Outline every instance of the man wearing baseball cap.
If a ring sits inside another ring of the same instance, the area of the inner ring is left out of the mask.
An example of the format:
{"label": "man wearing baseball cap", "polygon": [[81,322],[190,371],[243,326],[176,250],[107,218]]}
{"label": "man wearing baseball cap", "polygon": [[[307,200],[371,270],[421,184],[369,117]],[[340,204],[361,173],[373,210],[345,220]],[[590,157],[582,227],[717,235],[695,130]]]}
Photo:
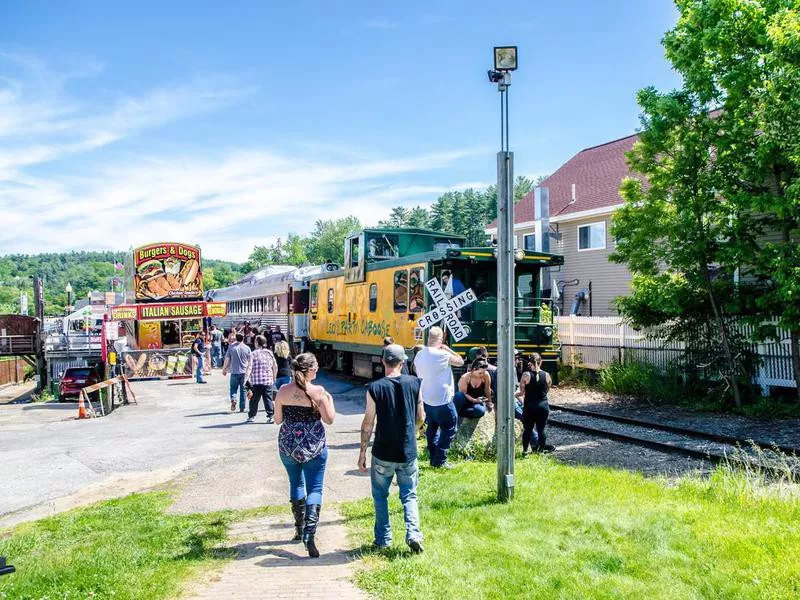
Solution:
{"label": "man wearing baseball cap", "polygon": [[375,509],[374,546],[384,548],[391,545],[392,536],[388,507],[388,499],[390,486],[396,474],[400,499],[403,505],[406,530],[406,542],[413,553],[423,552],[417,501],[418,466],[417,457],[416,432],[424,417],[423,405],[420,393],[420,379],[401,373],[402,366],[407,359],[405,350],[401,345],[390,343],[383,348],[382,361],[386,375],[381,379],[368,384],[366,411],[361,426],[361,447],[358,465],[361,472],[367,472],[366,454],[371,434],[375,431],[370,472],[373,501]]}

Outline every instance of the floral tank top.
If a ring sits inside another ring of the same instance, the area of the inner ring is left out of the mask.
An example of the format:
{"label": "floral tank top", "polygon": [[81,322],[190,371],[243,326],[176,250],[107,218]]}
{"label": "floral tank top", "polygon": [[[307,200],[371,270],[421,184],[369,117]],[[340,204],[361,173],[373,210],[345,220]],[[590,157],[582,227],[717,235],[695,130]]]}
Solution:
{"label": "floral tank top", "polygon": [[290,457],[301,463],[310,461],[320,455],[326,447],[325,429],[318,414],[309,406],[288,405],[283,407],[284,417],[279,434],[279,451],[281,455]]}

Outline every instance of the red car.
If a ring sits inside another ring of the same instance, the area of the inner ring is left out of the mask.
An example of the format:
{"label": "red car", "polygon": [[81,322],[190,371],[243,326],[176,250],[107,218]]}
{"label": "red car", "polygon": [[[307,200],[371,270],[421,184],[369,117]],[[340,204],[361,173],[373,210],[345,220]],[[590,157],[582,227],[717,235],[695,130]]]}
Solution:
{"label": "red car", "polygon": [[90,367],[74,367],[66,369],[59,383],[59,400],[63,401],[69,398],[77,399],[82,388],[101,382],[99,376],[94,368]]}

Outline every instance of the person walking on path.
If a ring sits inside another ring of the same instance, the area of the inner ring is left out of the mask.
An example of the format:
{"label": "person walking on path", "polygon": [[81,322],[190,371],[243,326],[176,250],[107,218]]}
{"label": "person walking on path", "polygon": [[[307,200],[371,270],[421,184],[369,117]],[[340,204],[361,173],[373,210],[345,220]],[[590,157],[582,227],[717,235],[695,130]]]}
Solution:
{"label": "person walking on path", "polygon": [[275,393],[274,383],[277,372],[277,364],[273,353],[266,348],[267,341],[264,336],[260,335],[255,338],[256,350],[251,353],[248,375],[247,379],[252,387],[252,395],[250,399],[247,423],[252,423],[258,411],[259,402],[263,398],[264,405],[267,416],[267,424],[273,424],[274,407],[273,398]]}
{"label": "person walking on path", "polygon": [[396,343],[384,346],[382,360],[386,376],[368,384],[365,415],[361,427],[361,443],[358,467],[361,472],[367,472],[366,453],[370,438],[375,428],[375,438],[372,449],[372,459],[370,468],[372,493],[375,512],[374,545],[379,548],[386,548],[391,545],[392,537],[388,506],[388,499],[391,482],[396,474],[406,529],[406,542],[413,553],[423,552],[417,500],[418,469],[416,435],[416,428],[424,419],[420,379],[402,373],[402,366],[407,359],[404,348]]}
{"label": "person walking on path", "polygon": [[428,345],[418,352],[414,361],[415,372],[422,381],[421,390],[427,422],[426,436],[431,466],[435,468],[449,468],[447,461],[447,452],[456,434],[458,416],[453,402],[454,386],[452,367],[461,367],[464,363],[463,358],[443,344],[443,330],[437,326],[429,328]]}
{"label": "person walking on path", "polygon": [[297,356],[292,363],[294,382],[283,386],[276,397],[275,408],[275,422],[281,425],[279,436],[279,454],[289,479],[291,503],[295,527],[295,540],[301,539],[311,558],[319,557],[319,551],[314,542],[322,500],[324,477],[328,454],[324,424],[332,425],[334,421],[335,413],[333,398],[322,386],[311,383],[319,370],[316,359],[312,353],[304,353]]}
{"label": "person walking on path", "polygon": [[550,411],[548,399],[548,392],[552,382],[549,374],[541,369],[542,358],[538,353],[534,353],[530,364],[531,370],[524,372],[521,379],[519,390],[516,395],[523,398],[523,431],[522,435],[523,455],[529,454],[529,447],[537,451],[548,452],[554,450],[554,446],[546,444],[545,430]]}
{"label": "person walking on path", "polygon": [[269,337],[270,347],[274,348],[281,341],[285,342],[287,337],[282,333],[280,325],[276,325],[273,327],[269,329],[271,329],[268,334]]}
{"label": "person walking on path", "polygon": [[243,342],[245,336],[241,333],[237,333],[235,339],[236,341],[229,347],[224,360],[222,373],[224,377],[230,370],[229,394],[230,392],[231,405],[230,409],[232,412],[236,410],[236,395],[238,390],[239,398],[239,412],[244,412],[245,408],[245,398],[246,394],[245,385],[246,375],[249,367],[251,351]]}
{"label": "person walking on path", "polygon": [[203,370],[203,374],[206,375],[210,374],[211,369],[212,365],[211,356],[211,337],[210,332],[206,331],[203,338],[205,349]]}
{"label": "person walking on path", "polygon": [[203,384],[207,382],[203,378],[203,370],[205,349],[205,345],[203,341],[203,332],[199,330],[196,334],[191,346],[191,352],[195,361],[196,369],[195,376],[196,374],[196,383]]}
{"label": "person walking on path", "polygon": [[275,389],[278,390],[284,385],[288,384],[292,381],[291,370],[291,360],[289,344],[285,341],[279,341],[275,346],[274,353],[277,363],[277,374],[275,382]]}
{"label": "person walking on path", "polygon": [[222,352],[223,332],[219,330],[213,323],[210,330],[211,340],[211,364],[212,368],[220,368],[222,361]]}

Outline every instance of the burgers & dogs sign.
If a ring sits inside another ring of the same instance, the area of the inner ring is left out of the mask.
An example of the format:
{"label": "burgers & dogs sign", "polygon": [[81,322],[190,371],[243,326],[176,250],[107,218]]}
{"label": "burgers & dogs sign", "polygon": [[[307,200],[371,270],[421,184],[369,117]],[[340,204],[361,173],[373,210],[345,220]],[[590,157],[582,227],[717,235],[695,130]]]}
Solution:
{"label": "burgers & dogs sign", "polygon": [[203,296],[202,273],[200,267],[200,249],[194,246],[168,242],[143,246],[134,250],[134,275],[135,297],[137,301],[172,299],[199,299]]}

